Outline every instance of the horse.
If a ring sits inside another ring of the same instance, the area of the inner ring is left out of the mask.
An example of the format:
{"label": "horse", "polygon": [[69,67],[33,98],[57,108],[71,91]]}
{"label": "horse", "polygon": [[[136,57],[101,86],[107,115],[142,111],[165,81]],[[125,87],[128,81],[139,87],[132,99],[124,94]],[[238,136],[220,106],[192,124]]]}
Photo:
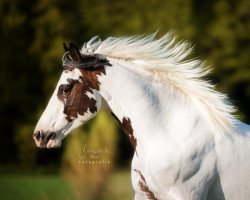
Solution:
{"label": "horse", "polygon": [[214,85],[205,78],[210,70],[203,61],[196,59],[190,59],[192,48],[186,41],[176,42],[176,37],[170,32],[157,39],[155,33],[150,35],[123,37],[109,37],[104,40],[94,37],[79,49],[74,43],[63,44],[65,52],[62,58],[63,71],[52,96],[46,108],[36,126],[33,137],[38,148],[52,148],[59,147],[62,141],[70,132],[95,116],[102,109],[108,110],[119,123],[133,146],[134,152],[131,167],[131,175],[132,183],[135,193],[134,200],[140,200],[147,199],[156,200],[248,200],[250,195],[250,126],[238,120],[235,114],[236,109],[225,95],[216,91]]}

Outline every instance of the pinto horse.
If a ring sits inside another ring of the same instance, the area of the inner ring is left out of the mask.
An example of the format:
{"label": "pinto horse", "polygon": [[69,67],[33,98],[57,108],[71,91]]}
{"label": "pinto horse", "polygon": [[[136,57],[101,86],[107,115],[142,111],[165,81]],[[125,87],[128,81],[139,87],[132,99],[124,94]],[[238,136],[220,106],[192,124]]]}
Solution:
{"label": "pinto horse", "polygon": [[35,129],[33,136],[37,146],[43,148],[52,148],[61,146],[61,140],[65,137],[75,128],[83,124],[96,115],[103,108],[108,109],[120,124],[134,148],[134,154],[131,168],[132,184],[135,191],[134,199],[183,200],[250,200],[250,126],[238,121],[234,115],[235,110],[225,95],[215,91],[213,85],[204,78],[209,72],[204,63],[196,59],[189,59],[192,48],[185,42],[176,43],[174,37],[169,33],[159,39],[155,39],[155,35],[117,38],[110,37],[102,41],[97,37],[93,38],[79,50],[75,44],[64,45],[65,53],[62,58],[63,71],[53,94]]}

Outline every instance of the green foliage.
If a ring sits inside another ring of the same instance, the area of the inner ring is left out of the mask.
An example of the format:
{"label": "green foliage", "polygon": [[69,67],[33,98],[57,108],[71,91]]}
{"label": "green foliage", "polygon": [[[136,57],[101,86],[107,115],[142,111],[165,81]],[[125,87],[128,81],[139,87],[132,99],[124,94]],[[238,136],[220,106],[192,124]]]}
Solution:
{"label": "green foliage", "polygon": [[[212,76],[214,81],[218,84],[219,90],[228,94],[235,101],[234,103],[239,107],[241,112],[245,117],[245,121],[250,121],[250,111],[248,107],[248,104],[250,100],[250,67],[249,63],[250,59],[248,55],[250,51],[250,18],[249,13],[250,5],[249,1],[242,0],[235,2],[233,1],[221,0],[219,1],[207,3],[207,7],[203,8],[197,7],[197,9],[200,9],[199,17],[195,18],[198,32],[197,33],[197,44],[198,54],[200,54],[207,58],[209,64],[211,64],[214,69]],[[205,19],[206,24],[202,25]],[[198,0],[197,4],[201,2]]]}
{"label": "green foliage", "polygon": [[[181,30],[178,34],[189,38],[193,35],[194,27],[192,24],[192,0],[182,1],[155,1],[151,0],[146,2],[141,0],[133,1],[135,0],[117,1],[104,0],[100,1],[85,0],[80,2],[81,16],[84,20],[84,24],[89,28],[85,31],[89,37],[96,35],[104,36],[117,35],[145,34],[154,32],[157,30],[163,34],[172,29],[177,30]],[[96,5],[89,8],[89,5]],[[183,28],[184,24],[186,28]],[[90,9],[90,11],[85,11]]]}
{"label": "green foliage", "polygon": [[30,133],[31,133],[33,128],[32,127],[31,125],[26,125],[24,126],[19,128],[19,135],[18,133],[15,137],[15,140],[18,152],[19,152],[18,157],[19,162],[22,167],[30,169],[35,166],[36,162],[36,157],[37,149],[35,146],[35,144],[30,142]]}
{"label": "green foliage", "polygon": [[250,18],[249,14],[250,4],[248,0],[231,1],[225,0],[212,1],[200,0],[182,0],[162,1],[148,0],[147,2],[140,0],[113,1],[109,0],[84,0],[80,1],[38,0],[31,1],[19,0],[1,0],[0,5],[0,42],[1,46],[0,53],[0,61],[1,65],[0,82],[1,97],[0,102],[1,125],[0,144],[0,154],[2,163],[11,162],[28,165],[34,162],[36,156],[43,156],[42,152],[33,151],[28,143],[32,143],[32,126],[34,126],[46,105],[48,99],[52,93],[61,72],[61,58],[63,51],[62,42],[74,42],[80,46],[94,35],[98,35],[102,37],[152,33],[159,29],[159,36],[173,28],[179,37],[190,40],[195,46],[195,55],[206,59],[208,64],[214,68],[212,76],[214,82],[218,84],[219,90],[229,94],[239,108],[246,122],[250,122],[250,111],[248,107],[250,100],[250,59],[249,55],[250,45]]}

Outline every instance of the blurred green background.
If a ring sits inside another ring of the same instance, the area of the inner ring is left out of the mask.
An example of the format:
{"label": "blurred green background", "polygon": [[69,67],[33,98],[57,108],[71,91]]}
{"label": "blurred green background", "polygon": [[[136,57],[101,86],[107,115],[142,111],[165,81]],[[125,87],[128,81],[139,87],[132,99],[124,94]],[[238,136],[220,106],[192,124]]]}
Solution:
{"label": "blurred green background", "polygon": [[[220,92],[227,93],[239,110],[238,114],[244,122],[250,122],[250,0],[167,0],[126,0],[122,1],[104,0],[32,0],[0,0],[0,20],[1,24],[0,39],[0,63],[1,67],[0,80],[0,89],[1,93],[0,102],[0,196],[1,200],[30,199],[105,199],[132,199],[133,193],[130,178],[130,166],[133,150],[127,139],[109,113],[102,113],[64,140],[62,148],[53,150],[37,149],[34,144],[32,137],[33,130],[53,91],[62,71],[61,62],[61,57],[63,53],[62,42],[74,42],[80,46],[94,36],[99,35],[102,39],[108,36],[117,36],[147,34],[159,30],[159,37],[170,30],[174,30],[179,40],[183,39],[191,42],[195,46],[193,56],[206,60],[214,69],[210,77]],[[90,150],[103,149],[104,153],[99,153],[96,158],[92,158],[90,154],[83,156],[84,147]],[[86,159],[98,163],[85,163]]]}

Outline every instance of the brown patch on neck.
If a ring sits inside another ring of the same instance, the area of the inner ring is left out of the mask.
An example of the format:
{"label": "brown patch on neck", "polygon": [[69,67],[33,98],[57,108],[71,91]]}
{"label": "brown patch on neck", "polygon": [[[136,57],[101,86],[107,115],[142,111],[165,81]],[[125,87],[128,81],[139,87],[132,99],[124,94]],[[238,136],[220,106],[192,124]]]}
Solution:
{"label": "brown patch on neck", "polygon": [[141,179],[140,181],[139,179],[139,185],[140,189],[144,192],[149,200],[158,200],[155,196],[153,192],[151,191],[150,190],[147,185],[146,180],[142,174],[139,170],[134,169],[134,171],[138,173]]}
{"label": "brown patch on neck", "polygon": [[137,141],[133,134],[133,129],[131,125],[131,121],[130,118],[124,117],[123,117],[121,125],[122,125],[123,129],[127,135],[131,143],[135,150],[136,150],[137,142]]}
{"label": "brown patch on neck", "polygon": [[130,118],[126,117],[123,117],[122,122],[120,121],[116,115],[112,112],[111,111],[112,116],[117,120],[122,127],[123,131],[125,132],[129,139],[135,151],[136,151],[137,141],[133,134],[134,131],[132,127]]}

